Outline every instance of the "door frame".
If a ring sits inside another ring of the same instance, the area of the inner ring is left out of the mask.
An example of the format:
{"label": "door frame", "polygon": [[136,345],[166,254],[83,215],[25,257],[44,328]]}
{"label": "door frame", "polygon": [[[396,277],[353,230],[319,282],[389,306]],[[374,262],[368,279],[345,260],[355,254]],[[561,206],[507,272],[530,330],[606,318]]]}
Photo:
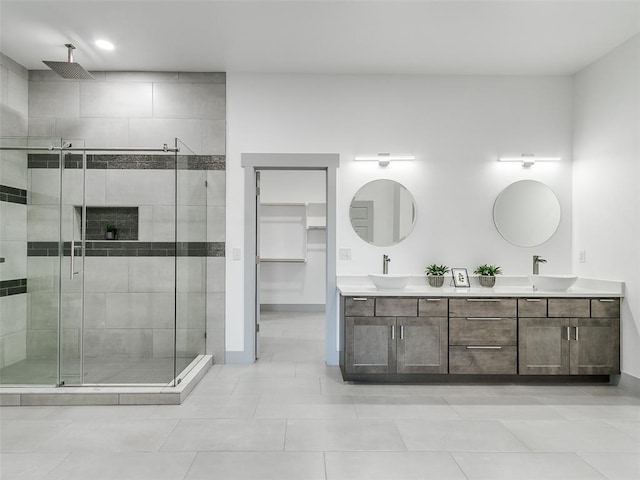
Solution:
{"label": "door frame", "polygon": [[242,153],[241,158],[241,166],[246,169],[244,173],[245,181],[244,250],[244,347],[241,363],[255,363],[256,335],[255,329],[256,321],[256,228],[257,215],[255,202],[256,188],[256,171],[269,169],[280,170],[322,170],[326,172],[326,213],[327,217],[326,238],[326,321],[325,360],[328,365],[338,365],[338,308],[336,284],[336,215],[337,169],[339,165],[339,154],[285,153]]}

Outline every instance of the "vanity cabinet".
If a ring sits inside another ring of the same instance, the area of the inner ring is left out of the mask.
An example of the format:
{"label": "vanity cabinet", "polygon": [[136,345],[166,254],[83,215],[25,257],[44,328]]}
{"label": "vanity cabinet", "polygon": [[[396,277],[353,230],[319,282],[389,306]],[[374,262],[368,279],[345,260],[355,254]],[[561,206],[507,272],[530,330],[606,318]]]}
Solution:
{"label": "vanity cabinet", "polygon": [[347,377],[351,375],[382,374],[420,374],[447,373],[447,300],[443,299],[439,302],[419,303],[418,298],[405,298],[383,297],[374,298],[356,297],[343,298],[344,318],[344,373]]}
{"label": "vanity cabinet", "polygon": [[[549,298],[536,303],[540,310],[536,312],[525,310],[519,318],[519,374],[524,375],[607,375],[619,373],[620,303],[619,298]],[[548,307],[546,313],[542,315],[544,306]]]}
{"label": "vanity cabinet", "polygon": [[535,375],[556,376],[564,375],[603,376],[619,373],[620,335],[620,298],[500,297],[456,297],[452,298],[379,296],[373,297],[341,296],[341,367],[344,380],[395,381],[421,379],[432,380],[449,376],[452,381],[466,381],[465,376],[483,375],[514,379],[518,375],[531,376]]}
{"label": "vanity cabinet", "polygon": [[517,345],[516,300],[507,298],[458,298],[449,300],[449,370],[451,374],[517,374]]}

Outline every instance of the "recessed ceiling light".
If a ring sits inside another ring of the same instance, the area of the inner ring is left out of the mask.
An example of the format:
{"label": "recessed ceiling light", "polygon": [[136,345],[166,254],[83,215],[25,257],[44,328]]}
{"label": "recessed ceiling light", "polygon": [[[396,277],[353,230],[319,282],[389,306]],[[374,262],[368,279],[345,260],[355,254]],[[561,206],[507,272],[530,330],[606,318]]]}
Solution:
{"label": "recessed ceiling light", "polygon": [[108,50],[110,51],[115,49],[114,44],[108,41],[104,40],[96,40],[95,43],[96,46],[104,50]]}

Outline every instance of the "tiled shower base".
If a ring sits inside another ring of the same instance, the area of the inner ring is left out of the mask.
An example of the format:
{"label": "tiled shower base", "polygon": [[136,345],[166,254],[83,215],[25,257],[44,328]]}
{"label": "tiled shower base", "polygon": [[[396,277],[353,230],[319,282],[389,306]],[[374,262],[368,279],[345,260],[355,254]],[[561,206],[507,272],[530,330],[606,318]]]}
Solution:
{"label": "tiled shower base", "polygon": [[[0,406],[66,405],[144,405],[181,404],[213,364],[213,355],[201,355],[194,360],[190,370],[183,376],[179,376],[179,382],[175,387],[168,384],[148,385],[134,385],[154,383],[153,378],[159,371],[166,372],[170,366],[166,362],[152,361],[128,361],[129,368],[117,368],[125,365],[117,365],[117,361],[110,364],[103,361],[92,367],[90,361],[85,361],[85,385],[56,387],[46,386],[34,386],[0,387]],[[30,364],[23,367],[35,369],[38,365]],[[87,385],[94,382],[103,384],[95,386]],[[3,381],[6,385],[8,379],[3,375]]]}

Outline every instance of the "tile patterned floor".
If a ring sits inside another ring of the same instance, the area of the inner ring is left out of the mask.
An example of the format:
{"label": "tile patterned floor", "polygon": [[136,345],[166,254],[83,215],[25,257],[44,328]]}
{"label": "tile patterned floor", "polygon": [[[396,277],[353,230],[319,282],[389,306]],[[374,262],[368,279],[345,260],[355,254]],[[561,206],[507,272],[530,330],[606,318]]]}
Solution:
{"label": "tile patterned floor", "polygon": [[0,480],[210,480],[284,480],[533,479],[640,479],[640,397],[612,386],[446,385],[359,385],[343,383],[337,368],[323,366],[324,336],[323,314],[267,313],[263,315],[261,360],[253,366],[214,366],[181,406],[51,407],[4,407],[0,409]]}

